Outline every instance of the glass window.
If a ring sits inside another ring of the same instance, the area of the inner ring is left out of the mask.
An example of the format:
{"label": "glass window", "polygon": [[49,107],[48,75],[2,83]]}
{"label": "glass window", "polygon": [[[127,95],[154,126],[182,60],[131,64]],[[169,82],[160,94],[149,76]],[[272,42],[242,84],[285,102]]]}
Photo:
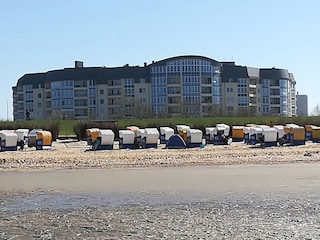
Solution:
{"label": "glass window", "polygon": [[227,101],[228,103],[232,103],[233,101],[233,97],[227,97]]}
{"label": "glass window", "polygon": [[93,80],[89,80],[89,86],[95,86],[95,81]]}
{"label": "glass window", "polygon": [[234,92],[233,91],[233,88],[227,88],[227,92],[230,93]]}

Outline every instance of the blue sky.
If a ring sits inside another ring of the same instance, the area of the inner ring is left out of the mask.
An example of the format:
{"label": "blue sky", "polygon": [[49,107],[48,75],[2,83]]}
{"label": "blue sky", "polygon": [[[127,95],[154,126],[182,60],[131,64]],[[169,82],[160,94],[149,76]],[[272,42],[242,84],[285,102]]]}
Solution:
{"label": "blue sky", "polygon": [[2,101],[0,101],[0,120],[12,119],[12,88],[20,77],[27,73],[45,72],[51,70],[74,66],[74,60],[82,60],[85,66],[121,66],[127,63],[131,65],[141,65],[173,56],[193,54],[206,56],[219,61],[235,61],[237,65],[243,65],[253,67],[267,67],[285,68],[294,74],[297,90],[300,94],[308,94],[309,112],[320,102],[319,93],[320,86],[318,69],[320,53],[320,1],[316,0],[260,0],[226,0],[222,1],[212,0],[92,0],[57,0],[53,1],[33,0],[2,0],[0,4],[0,77],[2,93]]}

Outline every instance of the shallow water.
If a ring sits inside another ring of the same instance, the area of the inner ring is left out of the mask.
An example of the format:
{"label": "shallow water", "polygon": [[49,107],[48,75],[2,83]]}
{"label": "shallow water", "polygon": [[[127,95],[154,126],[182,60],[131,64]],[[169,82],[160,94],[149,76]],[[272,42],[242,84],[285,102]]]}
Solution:
{"label": "shallow water", "polygon": [[0,239],[145,239],[270,239],[320,239],[320,205],[319,198],[315,199],[259,198],[259,196],[239,196],[239,198],[219,198],[209,201],[192,202],[185,199],[162,199],[155,202],[149,202],[153,198],[129,199],[119,196],[120,202],[109,201],[105,196],[91,194],[87,195],[79,194],[66,195],[62,193],[48,197],[48,195],[26,197],[24,201],[17,204],[11,204],[11,209],[1,210],[0,221]]}
{"label": "shallow water", "polygon": [[0,197],[0,239],[159,239],[193,239],[197,238],[208,239],[320,239],[320,165],[301,164],[296,165],[262,166],[234,166],[224,167],[148,169],[114,170],[56,171],[50,172],[0,173],[1,186]]}

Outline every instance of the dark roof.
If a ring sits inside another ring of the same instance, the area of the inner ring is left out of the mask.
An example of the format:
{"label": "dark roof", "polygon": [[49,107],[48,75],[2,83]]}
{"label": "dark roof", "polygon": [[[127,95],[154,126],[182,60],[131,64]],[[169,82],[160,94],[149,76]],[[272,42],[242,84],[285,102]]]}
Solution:
{"label": "dark roof", "polygon": [[263,79],[290,79],[289,73],[288,70],[284,69],[268,68],[270,69],[260,69],[260,78]]}
{"label": "dark roof", "polygon": [[46,82],[68,80],[85,80],[92,79],[96,80],[96,84],[101,84],[106,83],[107,80],[115,79],[132,78],[136,79],[145,78],[148,82],[150,74],[149,67],[143,67],[133,66],[135,67],[127,66],[122,67],[111,68],[101,67],[95,67],[73,68],[68,68],[57,70],[48,71],[47,73],[43,73],[27,74],[19,79],[17,85],[30,85],[37,86]]}
{"label": "dark roof", "polygon": [[210,62],[215,66],[222,66],[222,63],[219,62],[213,59],[207,57],[195,55],[186,55],[182,56],[178,56],[165,59],[155,62],[154,62],[148,66],[154,66],[161,65],[161,66],[165,64],[167,62],[177,60],[184,59],[188,59],[192,58],[205,60]]}
{"label": "dark roof", "polygon": [[33,85],[33,87],[37,87],[40,84],[43,89],[46,78],[46,73],[35,73],[33,74],[26,74],[20,78],[18,79],[17,86],[29,85]]}
{"label": "dark roof", "polygon": [[223,65],[222,78],[222,82],[229,82],[230,77],[231,78],[236,78],[234,79],[241,78],[248,78],[248,75],[247,68],[242,66],[238,66],[231,64],[225,64]]}
{"label": "dark roof", "polygon": [[222,78],[222,82],[228,82],[230,78],[250,78],[271,79],[289,79],[294,81],[294,79],[293,74],[289,73],[287,69],[266,68],[262,69],[249,67],[241,66],[239,66],[232,64],[229,63],[223,64]]}
{"label": "dark roof", "polygon": [[96,80],[96,84],[104,84],[107,80],[128,78],[132,78],[136,79],[145,78],[148,82],[149,78],[149,72],[150,72],[148,67],[130,66],[126,66],[122,67],[109,68],[105,67],[97,67],[75,68],[68,68],[61,70],[48,71],[47,76],[47,81],[60,80],[68,80],[66,79],[75,80],[85,80],[92,79]]}
{"label": "dark roof", "polygon": [[31,85],[36,89],[40,84],[43,88],[45,82],[68,80],[87,80],[94,79],[97,84],[105,84],[108,80],[112,80],[128,78],[134,78],[136,81],[141,78],[146,79],[146,82],[150,82],[150,67],[159,65],[163,66],[169,61],[192,58],[205,60],[210,62],[215,66],[220,66],[223,68],[222,75],[222,82],[228,82],[230,78],[248,78],[273,79],[290,79],[294,81],[293,74],[289,73],[286,69],[267,68],[261,69],[242,66],[238,66],[233,62],[217,62],[217,61],[207,57],[194,55],[187,55],[183,56],[178,56],[169,58],[155,62],[149,65],[145,65],[144,67],[126,65],[122,67],[86,67],[66,68],[58,70],[54,70],[43,73],[26,74],[19,79],[16,86]]}

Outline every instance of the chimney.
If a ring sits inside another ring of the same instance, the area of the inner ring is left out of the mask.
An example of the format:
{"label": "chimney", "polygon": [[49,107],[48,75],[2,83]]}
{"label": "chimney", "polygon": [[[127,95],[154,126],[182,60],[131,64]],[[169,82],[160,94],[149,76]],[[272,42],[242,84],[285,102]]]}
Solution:
{"label": "chimney", "polygon": [[83,62],[81,61],[75,61],[75,68],[83,68]]}

